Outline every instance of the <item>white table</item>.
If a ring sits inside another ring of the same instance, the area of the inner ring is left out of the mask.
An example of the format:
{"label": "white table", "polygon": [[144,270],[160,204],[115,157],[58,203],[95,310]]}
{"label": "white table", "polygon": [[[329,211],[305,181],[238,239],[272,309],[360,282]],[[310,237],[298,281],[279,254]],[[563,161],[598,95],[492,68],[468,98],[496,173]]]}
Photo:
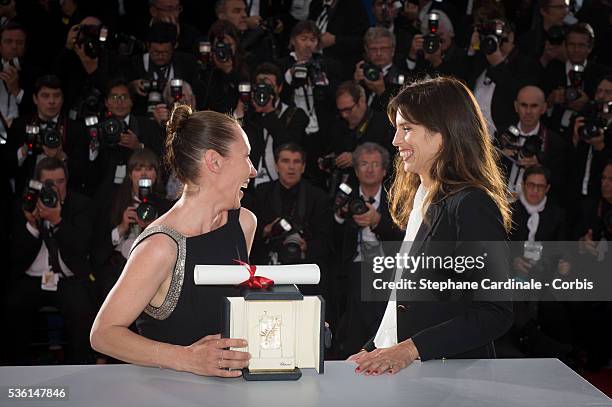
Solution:
{"label": "white table", "polygon": [[[246,382],[242,378],[232,379],[208,378],[186,373],[127,365],[8,367],[0,367],[0,406],[72,406],[137,407],[227,406],[282,407],[317,406],[368,406],[372,407],[397,406],[446,406],[453,407],[506,406],[567,407],[590,406],[612,406],[612,400],[556,359],[499,359],[495,360],[456,360],[417,362],[394,376],[365,377],[354,373],[354,365],[349,362],[325,362],[325,375],[319,375],[313,370],[304,370],[302,378],[295,382]],[[27,400],[8,400],[7,391],[10,386],[68,387],[69,400],[59,401]]]}

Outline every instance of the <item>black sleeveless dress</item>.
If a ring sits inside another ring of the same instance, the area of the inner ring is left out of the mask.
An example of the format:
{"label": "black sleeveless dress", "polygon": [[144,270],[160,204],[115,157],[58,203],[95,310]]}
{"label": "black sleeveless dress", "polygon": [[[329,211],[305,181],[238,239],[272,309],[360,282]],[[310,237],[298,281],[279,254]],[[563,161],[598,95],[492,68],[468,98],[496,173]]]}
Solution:
{"label": "black sleeveless dress", "polygon": [[239,221],[240,209],[228,211],[228,218],[225,225],[208,233],[192,237],[184,237],[173,229],[166,226],[155,226],[147,228],[134,243],[132,250],[142,241],[153,234],[162,233],[171,237],[177,244],[178,253],[169,291],[163,303],[159,308],[148,305],[136,321],[136,325],[140,334],[150,339],[166,343],[187,346],[207,335],[221,333],[222,327],[223,296],[239,296],[239,288],[232,286],[212,286],[194,285],[194,268],[197,264],[220,265],[236,264],[234,260],[248,261],[246,242]]}

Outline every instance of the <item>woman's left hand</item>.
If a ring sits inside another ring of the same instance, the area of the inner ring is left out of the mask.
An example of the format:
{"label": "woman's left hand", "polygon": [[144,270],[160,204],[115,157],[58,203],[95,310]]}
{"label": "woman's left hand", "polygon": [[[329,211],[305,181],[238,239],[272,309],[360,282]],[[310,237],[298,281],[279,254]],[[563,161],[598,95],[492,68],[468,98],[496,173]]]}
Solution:
{"label": "woman's left hand", "polygon": [[380,375],[386,372],[389,374],[395,374],[400,370],[410,365],[413,361],[419,357],[418,351],[412,340],[413,339],[409,339],[399,344],[388,348],[375,349],[371,352],[366,353],[354,359],[358,366],[355,370],[356,373],[363,373],[367,375]]}

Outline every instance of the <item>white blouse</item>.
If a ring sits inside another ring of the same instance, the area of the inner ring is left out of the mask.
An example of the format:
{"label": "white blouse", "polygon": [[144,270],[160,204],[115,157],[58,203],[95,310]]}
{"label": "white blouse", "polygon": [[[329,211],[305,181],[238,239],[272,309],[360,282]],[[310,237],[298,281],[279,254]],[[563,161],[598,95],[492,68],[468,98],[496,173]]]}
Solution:
{"label": "white blouse", "polygon": [[[382,320],[373,342],[377,348],[386,348],[391,347],[397,344],[397,319],[396,296],[396,292],[394,289],[391,294]],[[413,242],[420,227],[423,219],[423,202],[426,194],[427,193],[422,183],[417,190],[414,201],[413,209],[410,214],[404,239],[401,250],[402,253],[409,253]],[[395,281],[398,282],[401,278],[403,269],[398,267],[395,274]]]}

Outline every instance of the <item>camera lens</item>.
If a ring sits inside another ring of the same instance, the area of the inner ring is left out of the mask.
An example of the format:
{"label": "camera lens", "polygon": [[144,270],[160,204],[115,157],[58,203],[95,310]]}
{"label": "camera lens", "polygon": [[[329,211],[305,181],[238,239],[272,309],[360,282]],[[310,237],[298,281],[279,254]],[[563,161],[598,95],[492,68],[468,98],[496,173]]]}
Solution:
{"label": "camera lens", "polygon": [[356,215],[360,215],[366,213],[368,210],[364,200],[361,198],[354,198],[349,204],[349,213]]}
{"label": "camera lens", "polygon": [[40,199],[43,204],[49,208],[53,208],[57,206],[58,202],[58,197],[53,185],[53,181],[49,180],[45,182],[40,191]]}

